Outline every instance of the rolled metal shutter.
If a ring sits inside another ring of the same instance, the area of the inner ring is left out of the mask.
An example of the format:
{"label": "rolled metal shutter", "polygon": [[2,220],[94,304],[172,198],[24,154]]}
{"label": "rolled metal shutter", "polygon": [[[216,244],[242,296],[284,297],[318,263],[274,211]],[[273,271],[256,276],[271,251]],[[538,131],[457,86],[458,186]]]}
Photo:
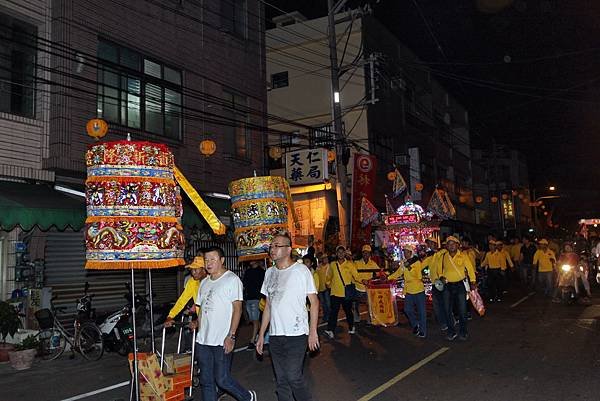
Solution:
{"label": "rolled metal shutter", "polygon": [[[98,313],[113,311],[118,309],[125,305],[126,284],[131,282],[131,272],[123,270],[85,270],[85,247],[83,231],[76,232],[70,231],[64,232],[48,232],[46,237],[45,266],[45,286],[52,287],[53,296],[58,297],[55,301],[55,306],[63,306],[67,308],[66,315],[72,318],[75,311],[77,299],[82,296],[86,280],[90,284],[89,293],[94,293],[93,306]],[[136,293],[146,295],[146,271],[135,271],[135,283]]]}

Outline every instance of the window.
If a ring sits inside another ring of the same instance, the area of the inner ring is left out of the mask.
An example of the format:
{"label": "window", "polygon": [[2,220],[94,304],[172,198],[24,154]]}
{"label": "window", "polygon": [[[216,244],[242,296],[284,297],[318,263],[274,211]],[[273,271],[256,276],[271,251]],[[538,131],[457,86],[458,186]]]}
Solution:
{"label": "window", "polygon": [[37,28],[33,25],[24,22],[5,14],[0,13],[0,112],[4,112],[17,115],[33,118],[35,117],[35,103],[36,45]]}
{"label": "window", "polygon": [[286,71],[277,73],[271,75],[271,81],[272,89],[275,89],[284,87],[288,87],[289,84],[288,79],[288,71]]}
{"label": "window", "polygon": [[240,158],[249,159],[250,157],[249,151],[250,145],[250,140],[247,125],[248,120],[247,105],[247,101],[246,97],[224,90],[223,97],[229,104],[223,110],[223,115],[226,119],[224,129],[226,137],[227,151],[230,155]]}
{"label": "window", "polygon": [[246,39],[247,35],[247,24],[246,20],[247,0],[221,0],[221,29],[226,32],[230,33],[242,39]]}
{"label": "window", "polygon": [[332,131],[332,125],[327,125],[313,128],[310,132],[310,137],[313,147],[321,147],[330,148],[334,146],[334,134]]}
{"label": "window", "polygon": [[98,69],[98,97],[97,112],[98,116],[110,122],[131,128],[138,129],[176,139],[181,139],[182,133],[182,85],[181,72],[156,61],[143,56],[134,51],[107,41],[100,40],[98,47],[99,64]]}

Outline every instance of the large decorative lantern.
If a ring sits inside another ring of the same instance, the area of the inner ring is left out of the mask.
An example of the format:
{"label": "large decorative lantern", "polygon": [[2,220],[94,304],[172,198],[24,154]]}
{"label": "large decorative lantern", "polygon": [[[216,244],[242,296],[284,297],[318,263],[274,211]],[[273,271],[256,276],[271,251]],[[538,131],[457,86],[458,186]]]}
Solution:
{"label": "large decorative lantern", "polygon": [[181,225],[182,207],[179,189],[174,180],[174,157],[166,145],[148,142],[118,141],[97,144],[90,146],[86,154],[86,161],[88,176],[86,183],[86,195],[87,213],[85,237],[87,251],[86,269],[112,269],[165,268],[184,264],[184,238]]}
{"label": "large decorative lantern", "polygon": [[236,246],[239,261],[263,259],[268,256],[268,249],[274,235],[280,232],[288,230],[288,214],[291,203],[291,198],[288,184],[284,177],[272,176],[261,176],[241,179],[231,182],[229,186],[229,193],[231,197],[233,221],[234,221]]}

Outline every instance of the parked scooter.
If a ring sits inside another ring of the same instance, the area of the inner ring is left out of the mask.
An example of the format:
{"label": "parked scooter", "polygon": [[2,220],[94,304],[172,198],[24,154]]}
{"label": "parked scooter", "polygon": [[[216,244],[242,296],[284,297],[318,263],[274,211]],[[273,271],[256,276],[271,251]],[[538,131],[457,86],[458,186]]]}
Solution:
{"label": "parked scooter", "polygon": [[[154,331],[157,335],[162,329],[162,324],[166,319],[171,308],[171,304],[153,305],[152,309],[153,319],[150,318],[150,293],[143,296],[136,294],[135,299],[136,332],[138,338],[148,338],[151,334],[151,320],[154,324]],[[127,283],[125,285],[127,292],[124,296],[127,300],[130,309],[132,306],[131,284]],[[173,329],[168,330],[168,334],[171,335],[176,331]]]}
{"label": "parked scooter", "polygon": [[116,352],[120,355],[125,356],[133,350],[133,329],[129,317],[129,306],[125,305],[124,307],[117,311],[108,315],[103,321],[96,321],[103,335],[103,338],[106,349],[110,351]]}

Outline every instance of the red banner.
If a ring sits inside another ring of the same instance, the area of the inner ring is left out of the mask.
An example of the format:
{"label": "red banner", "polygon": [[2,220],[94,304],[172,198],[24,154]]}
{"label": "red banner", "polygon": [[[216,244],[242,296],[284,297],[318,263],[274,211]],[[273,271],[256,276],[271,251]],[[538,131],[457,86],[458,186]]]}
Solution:
{"label": "red banner", "polygon": [[354,158],[353,183],[352,188],[352,225],[351,223],[352,230],[350,246],[353,251],[359,250],[365,244],[370,244],[371,240],[371,224],[363,228],[360,221],[361,211],[361,205],[363,197],[372,202],[375,188],[376,168],[376,160],[375,156],[357,154]]}

